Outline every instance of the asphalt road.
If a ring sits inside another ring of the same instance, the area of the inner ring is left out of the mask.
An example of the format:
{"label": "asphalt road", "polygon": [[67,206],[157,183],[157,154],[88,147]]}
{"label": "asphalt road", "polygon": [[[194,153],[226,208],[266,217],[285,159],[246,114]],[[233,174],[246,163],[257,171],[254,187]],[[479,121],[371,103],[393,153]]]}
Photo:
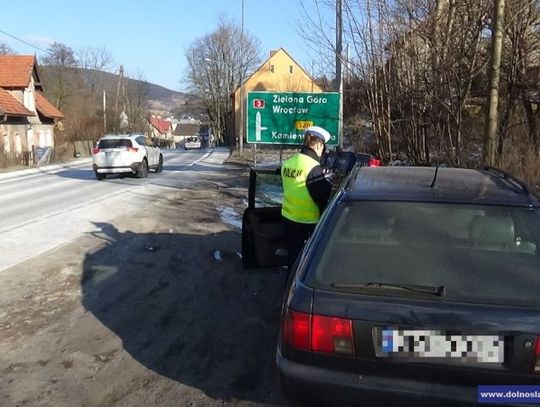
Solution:
{"label": "asphalt road", "polygon": [[194,164],[221,164],[227,156],[226,150],[205,150],[164,150],[164,171],[160,175],[150,172],[148,178],[142,179],[127,177],[111,176],[105,181],[98,183],[91,168],[91,161],[87,159],[80,163],[75,162],[60,168],[54,166],[50,169],[44,168],[37,171],[0,174],[0,233],[2,237],[0,241],[0,271],[73,239],[82,233],[92,230],[95,222],[102,222],[131,212],[138,209],[165,189],[183,188],[197,182]]}
{"label": "asphalt road", "polygon": [[1,236],[0,311],[0,406],[286,406],[277,382],[274,359],[285,276],[283,269],[245,270],[240,263],[241,237],[239,220],[246,203],[248,172],[246,168],[222,165],[226,152],[215,151],[207,156],[202,152],[166,151],[164,173],[150,175],[148,179],[114,178],[99,182],[94,179],[88,163],[17,177],[0,175]]}

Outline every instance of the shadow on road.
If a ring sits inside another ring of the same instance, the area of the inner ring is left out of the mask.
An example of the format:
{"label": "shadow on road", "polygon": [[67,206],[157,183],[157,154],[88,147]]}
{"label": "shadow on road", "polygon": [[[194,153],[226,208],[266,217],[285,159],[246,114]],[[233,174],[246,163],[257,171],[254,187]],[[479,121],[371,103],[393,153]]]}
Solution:
{"label": "shadow on road", "polygon": [[275,347],[278,329],[279,308],[282,297],[285,275],[277,271],[248,271],[241,268],[241,260],[236,252],[240,246],[240,233],[230,231],[208,234],[155,233],[141,234],[119,231],[109,224],[95,224],[102,230],[96,234],[108,242],[103,249],[85,256],[82,281],[83,305],[107,327],[122,339],[124,349],[140,363],[158,373],[183,384],[201,389],[206,395],[215,400],[244,400],[285,404],[278,386],[274,366]]}

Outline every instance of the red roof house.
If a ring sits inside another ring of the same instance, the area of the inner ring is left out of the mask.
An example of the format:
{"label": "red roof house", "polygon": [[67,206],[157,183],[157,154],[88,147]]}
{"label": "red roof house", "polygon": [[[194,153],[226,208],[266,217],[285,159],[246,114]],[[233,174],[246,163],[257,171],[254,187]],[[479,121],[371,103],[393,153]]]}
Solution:
{"label": "red roof house", "polygon": [[64,117],[63,113],[47,100],[43,93],[43,87],[39,75],[36,57],[31,55],[0,55],[0,155],[3,155],[1,162],[9,164],[10,159],[16,164],[19,156],[27,157],[38,148],[54,147],[54,132],[56,123]]}
{"label": "red roof house", "polygon": [[158,117],[151,117],[149,120],[150,124],[161,134],[164,135],[171,130],[171,122],[160,118]]}
{"label": "red roof house", "polygon": [[172,130],[171,121],[165,120],[158,116],[153,116],[148,119],[150,132],[152,135],[153,139],[157,141],[159,145],[168,146],[174,146],[174,143],[172,134]]}

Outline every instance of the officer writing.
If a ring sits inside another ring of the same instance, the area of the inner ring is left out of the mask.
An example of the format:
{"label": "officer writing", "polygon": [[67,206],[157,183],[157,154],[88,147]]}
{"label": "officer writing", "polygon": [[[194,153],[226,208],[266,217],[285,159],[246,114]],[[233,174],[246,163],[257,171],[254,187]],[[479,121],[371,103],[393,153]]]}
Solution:
{"label": "officer writing", "polygon": [[300,152],[288,159],[282,164],[281,173],[283,188],[282,216],[284,220],[286,233],[289,271],[293,264],[316,225],[329,200],[331,189],[331,183],[325,176],[323,169],[320,165],[320,159],[325,149],[325,145],[330,139],[330,134],[323,127],[313,126],[305,129],[303,145]]}

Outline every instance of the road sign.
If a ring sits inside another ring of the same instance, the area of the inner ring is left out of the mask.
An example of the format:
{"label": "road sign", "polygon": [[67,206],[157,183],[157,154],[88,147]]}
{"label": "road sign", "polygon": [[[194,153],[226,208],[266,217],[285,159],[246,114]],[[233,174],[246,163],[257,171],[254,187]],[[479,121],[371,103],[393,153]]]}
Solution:
{"label": "road sign", "polygon": [[289,92],[248,92],[247,99],[247,118],[246,126],[248,143],[275,144],[302,144],[304,129],[311,126],[319,126],[325,128],[331,135],[330,145],[338,145],[340,136],[339,131],[339,93],[335,92],[311,93]]}

